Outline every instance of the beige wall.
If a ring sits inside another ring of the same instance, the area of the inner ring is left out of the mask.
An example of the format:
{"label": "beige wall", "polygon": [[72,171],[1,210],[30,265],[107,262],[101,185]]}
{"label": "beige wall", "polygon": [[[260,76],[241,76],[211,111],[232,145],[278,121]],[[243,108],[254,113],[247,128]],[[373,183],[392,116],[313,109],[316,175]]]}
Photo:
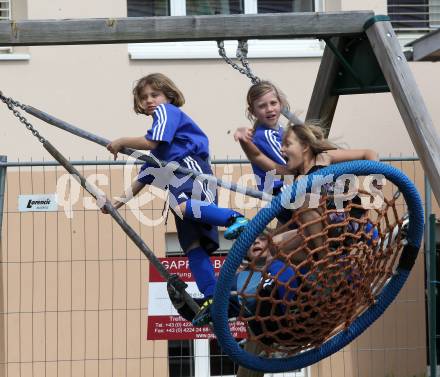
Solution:
{"label": "beige wall", "polygon": [[[32,61],[28,63],[0,62],[0,71],[7,73],[2,79],[2,92],[25,103],[41,109],[82,128],[110,139],[121,136],[140,135],[146,132],[150,122],[142,116],[133,115],[131,94],[132,82],[146,73],[160,71],[171,76],[185,93],[187,100],[184,110],[200,124],[210,138],[212,155],[219,158],[241,156],[242,152],[237,144],[233,142],[231,133],[236,127],[250,124],[244,116],[245,104],[245,94],[249,84],[246,78],[220,62],[204,61],[185,61],[178,64],[168,61],[144,61],[128,62],[126,45],[111,46],[35,47],[31,49]],[[352,147],[368,147],[376,149],[382,155],[407,155],[415,152],[391,95],[383,94],[347,96],[340,98],[330,136],[338,142],[343,142]],[[253,62],[254,69],[262,78],[269,78],[285,91],[293,108],[305,115],[310,98],[318,66],[317,59],[287,59],[279,61],[260,60]],[[9,160],[50,158],[4,106],[0,108],[2,123],[0,146],[1,153],[8,155]],[[109,154],[101,147],[53,129],[36,120],[32,121],[49,140],[68,156],[74,159],[108,158]],[[440,109],[436,104],[436,93],[440,83],[439,65],[431,63],[413,63],[411,66],[435,124],[439,124]],[[64,60],[54,63],[61,54]],[[11,140],[20,140],[20,144],[12,143]]]}
{"label": "beige wall", "polygon": [[360,11],[361,10],[373,10],[377,14],[386,14],[387,10],[386,1],[380,0],[369,0],[365,1],[361,0],[340,0],[340,4],[341,8],[340,9],[345,11],[356,10]]}

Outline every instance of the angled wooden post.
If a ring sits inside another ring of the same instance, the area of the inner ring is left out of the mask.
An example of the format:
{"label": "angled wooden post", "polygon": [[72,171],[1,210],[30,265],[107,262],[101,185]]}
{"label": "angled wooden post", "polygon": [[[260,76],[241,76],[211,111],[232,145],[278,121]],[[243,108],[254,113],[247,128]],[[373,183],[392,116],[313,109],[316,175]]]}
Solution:
{"label": "angled wooden post", "polygon": [[387,16],[376,16],[367,21],[364,28],[385,78],[390,88],[398,108],[425,172],[429,179],[436,199],[440,203],[440,139],[434,128],[433,123],[399,43]]}
{"label": "angled wooden post", "polygon": [[[332,95],[331,90],[333,86],[339,64],[335,55],[328,46],[325,46],[324,52],[313,91],[306,116],[306,121],[315,120],[319,121],[320,124],[324,126],[326,136],[328,136],[336,108],[339,97],[339,95]],[[342,42],[340,37],[336,37],[331,39],[337,48]]]}

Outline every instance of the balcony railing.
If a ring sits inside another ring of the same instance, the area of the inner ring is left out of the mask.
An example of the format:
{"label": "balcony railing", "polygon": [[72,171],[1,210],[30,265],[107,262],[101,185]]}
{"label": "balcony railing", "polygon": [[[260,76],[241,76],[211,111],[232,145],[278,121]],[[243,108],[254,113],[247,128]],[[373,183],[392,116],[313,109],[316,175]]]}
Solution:
{"label": "balcony railing", "polygon": [[388,0],[388,15],[390,16],[394,29],[398,32],[423,33],[431,31],[440,28],[440,0]]}

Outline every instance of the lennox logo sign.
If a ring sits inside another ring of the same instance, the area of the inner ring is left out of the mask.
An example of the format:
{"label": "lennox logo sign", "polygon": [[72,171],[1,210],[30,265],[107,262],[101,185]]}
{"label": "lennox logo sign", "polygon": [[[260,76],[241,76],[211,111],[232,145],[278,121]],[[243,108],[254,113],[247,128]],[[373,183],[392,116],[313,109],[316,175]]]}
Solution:
{"label": "lennox logo sign", "polygon": [[31,195],[19,195],[18,202],[18,208],[19,212],[47,211],[57,211],[58,207],[57,196],[56,194],[35,194]]}

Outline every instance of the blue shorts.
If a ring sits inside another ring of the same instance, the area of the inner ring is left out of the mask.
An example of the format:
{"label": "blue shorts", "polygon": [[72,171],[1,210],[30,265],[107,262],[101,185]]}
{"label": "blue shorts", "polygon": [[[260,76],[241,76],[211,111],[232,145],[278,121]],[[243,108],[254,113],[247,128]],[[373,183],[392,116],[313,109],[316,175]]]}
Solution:
{"label": "blue shorts", "polygon": [[[191,198],[217,204],[217,193],[215,183],[209,183],[198,179],[194,179],[182,173],[176,172],[176,165],[172,168],[161,168],[157,167],[152,164],[144,164],[137,178],[139,182],[155,186],[164,190],[169,190],[170,209],[173,208]],[[189,246],[196,241],[199,241],[201,246],[210,254],[219,248],[219,237],[217,227],[181,217],[172,210],[175,218],[177,232],[180,245],[184,252],[188,252]],[[213,175],[210,165],[208,161],[197,156],[189,156],[178,162],[177,164],[189,169],[203,173]]]}
{"label": "blue shorts", "polygon": [[[277,276],[277,281],[284,284],[278,284],[277,287],[278,298],[288,300],[296,300],[296,295],[294,289],[298,288],[300,284],[302,279],[304,279],[309,270],[309,267],[304,266],[299,269],[299,276],[295,271],[295,269],[290,266],[283,261],[279,259],[275,259],[268,268],[268,273],[273,276]],[[286,285],[292,289],[287,289]]]}

